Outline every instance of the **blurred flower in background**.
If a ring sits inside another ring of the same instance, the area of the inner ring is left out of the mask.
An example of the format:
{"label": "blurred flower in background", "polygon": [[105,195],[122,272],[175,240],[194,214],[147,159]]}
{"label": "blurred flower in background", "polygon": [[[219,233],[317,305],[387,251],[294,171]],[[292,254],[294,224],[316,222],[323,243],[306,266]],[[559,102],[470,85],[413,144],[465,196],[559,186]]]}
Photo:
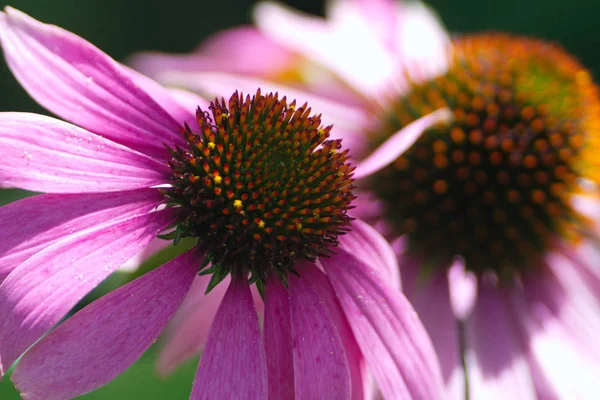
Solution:
{"label": "blurred flower in background", "polygon": [[[589,72],[574,58],[558,46],[539,40],[504,34],[457,35],[451,39],[429,9],[418,2],[358,1],[329,1],[326,19],[303,14],[276,3],[259,3],[254,14],[261,41],[271,41],[287,51],[324,68],[346,84],[346,91],[307,84],[304,93],[295,92],[295,97],[322,102],[314,96],[326,97],[338,131],[361,162],[356,172],[359,188],[372,194],[360,194],[358,214],[374,222],[395,244],[405,291],[429,331],[442,362],[443,373],[451,398],[464,398],[466,389],[472,398],[596,398],[600,367],[600,347],[594,337],[600,326],[600,253],[598,247],[598,152],[600,121],[598,90]],[[216,72],[204,64],[198,69],[179,58],[145,55],[134,58],[134,65],[165,83],[209,93],[255,85],[285,91],[290,82],[277,75],[250,73],[231,68]],[[310,80],[310,70],[298,70],[292,88],[299,90]],[[212,57],[202,49],[192,58],[200,59]],[[262,54],[250,54],[250,59],[269,57]],[[357,95],[364,104],[357,106]]]}
{"label": "blurred flower in background", "polygon": [[[83,39],[56,26],[43,24],[10,7],[0,14],[0,40],[8,66],[29,94],[44,107],[71,123],[35,113],[0,112],[1,185],[44,193],[0,207],[5,225],[0,243],[0,373],[4,374],[20,356],[11,378],[25,399],[69,399],[105,385],[134,363],[151,345],[177,310],[182,310],[172,332],[185,344],[206,342],[190,398],[370,398],[374,393],[371,375],[386,398],[440,398],[443,382],[432,343],[407,300],[398,290],[398,268],[392,249],[374,229],[347,214],[353,200],[353,169],[339,139],[330,139],[330,129],[310,109],[272,94],[247,96],[235,92],[228,100],[209,102],[188,92],[170,90],[116,62]],[[49,333],[88,292],[157,237],[178,243],[193,238],[186,252],[82,308]],[[264,298],[264,341],[250,285],[254,283]],[[188,331],[195,317],[212,326],[206,334]],[[206,302],[198,298],[224,285],[228,288]],[[198,349],[170,348],[184,358]]]}

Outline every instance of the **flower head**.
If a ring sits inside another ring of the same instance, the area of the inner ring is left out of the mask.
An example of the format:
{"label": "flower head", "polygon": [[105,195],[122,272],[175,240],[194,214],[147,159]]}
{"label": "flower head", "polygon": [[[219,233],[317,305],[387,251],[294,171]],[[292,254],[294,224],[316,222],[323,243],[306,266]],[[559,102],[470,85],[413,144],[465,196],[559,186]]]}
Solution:
{"label": "flower head", "polygon": [[[419,3],[406,4],[392,1],[338,1],[328,2],[327,19],[307,16],[272,2],[261,3],[255,10],[256,25],[266,37],[326,67],[363,99],[357,110],[355,97],[340,97],[325,104],[339,135],[352,149],[353,156],[360,160],[354,175],[359,192],[356,214],[372,220],[393,241],[403,276],[403,288],[431,335],[438,354],[448,389],[453,395],[463,399],[468,386],[472,398],[501,396],[515,398],[593,397],[600,356],[595,334],[600,326],[598,250],[598,162],[599,96],[588,71],[560,47],[542,41],[503,34],[464,35],[451,39],[428,8]],[[208,92],[234,84],[241,87],[257,80],[231,74],[217,83],[196,83],[193,88]],[[171,83],[182,84],[189,71],[170,71]],[[260,86],[281,88],[282,82],[272,80]],[[315,96],[306,92],[296,98]],[[345,106],[346,113],[335,112]]]}
{"label": "flower head", "polygon": [[307,106],[297,107],[293,101],[288,107],[286,99],[278,100],[277,95],[261,96],[260,91],[252,98],[234,94],[226,105],[225,101],[211,103],[209,112],[198,109],[199,133],[195,133],[187,126],[185,130],[186,148],[170,149],[173,157],[169,163],[174,173],[171,182],[172,186],[164,191],[171,205],[176,205],[187,211],[172,234],[176,241],[183,237],[196,237],[212,265],[208,270],[215,278],[215,284],[233,269],[242,267],[249,269],[253,281],[264,281],[270,269],[285,277],[298,257],[313,260],[330,253],[332,248],[338,244],[337,236],[349,229],[350,220],[346,213],[352,198],[351,166],[347,163],[347,150],[341,150],[341,140],[327,141],[331,127],[321,127],[319,116],[311,116]]}
{"label": "flower head", "polygon": [[[437,361],[427,335],[404,298],[394,289],[395,259],[385,241],[368,225],[347,215],[353,197],[352,168],[339,141],[329,139],[330,130],[306,105],[300,106],[272,94],[244,96],[236,92],[228,99],[210,103],[187,92],[172,92],[121,65],[79,37],[54,26],[45,25],[9,7],[0,14],[0,39],[6,60],[18,80],[39,103],[71,123],[38,114],[0,113],[0,184],[44,193],[0,208],[5,225],[0,242],[0,373],[4,373],[22,354],[11,378],[24,397],[31,399],[63,399],[76,397],[107,383],[128,367],[153,343],[174,314],[171,337],[184,338],[175,358],[179,361],[195,353],[206,341],[191,398],[361,398],[369,396],[368,370],[386,392],[404,397],[437,398],[441,384]],[[166,239],[195,238],[196,244],[185,253],[83,308],[42,338],[97,284],[159,236]],[[264,335],[260,329],[256,306],[263,306],[262,298],[253,299],[250,286],[255,281],[264,295]],[[209,332],[194,339],[185,329],[197,321],[210,327]],[[212,300],[203,302],[205,290]]]}

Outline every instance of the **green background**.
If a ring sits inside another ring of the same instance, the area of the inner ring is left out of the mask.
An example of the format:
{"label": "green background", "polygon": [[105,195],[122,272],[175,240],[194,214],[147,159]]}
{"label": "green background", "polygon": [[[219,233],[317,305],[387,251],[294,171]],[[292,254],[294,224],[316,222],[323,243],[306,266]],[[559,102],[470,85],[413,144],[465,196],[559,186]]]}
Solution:
{"label": "green background", "polygon": [[[206,36],[219,30],[250,21],[250,10],[254,1],[246,0],[224,0],[214,1],[192,0],[13,0],[9,2],[0,1],[1,6],[11,5],[45,22],[56,24],[74,32],[90,41],[118,60],[122,60],[133,52],[143,50],[158,50],[174,52],[190,51]],[[447,28],[454,33],[489,31],[506,31],[535,36],[560,43],[586,65],[597,78],[600,71],[600,31],[597,26],[600,15],[600,0],[486,0],[431,0],[430,4],[438,11]],[[190,361],[169,378],[160,378],[153,372],[156,349],[152,348],[140,361],[112,383],[82,398],[91,399],[186,399],[189,395],[197,360]],[[0,111],[26,111],[46,113],[34,103],[15,81],[2,60],[0,64]],[[286,2],[297,8],[317,14],[323,14],[323,1],[296,1]],[[0,384],[0,400],[19,399],[8,379],[4,379]],[[19,190],[0,191],[0,205],[12,201],[23,195]]]}

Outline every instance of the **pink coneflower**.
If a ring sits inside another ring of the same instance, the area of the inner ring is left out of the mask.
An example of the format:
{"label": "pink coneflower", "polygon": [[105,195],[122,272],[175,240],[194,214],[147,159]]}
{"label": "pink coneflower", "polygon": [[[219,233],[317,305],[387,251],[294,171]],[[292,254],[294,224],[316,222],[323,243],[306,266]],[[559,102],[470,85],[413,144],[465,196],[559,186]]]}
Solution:
{"label": "pink coneflower", "polygon": [[[352,169],[338,140],[328,139],[331,126],[322,126],[320,116],[274,95],[234,96],[209,104],[197,98],[197,113],[181,106],[159,85],[125,68],[82,39],[55,26],[45,25],[9,7],[0,17],[0,37],[7,62],[19,81],[38,102],[75,125],[46,116],[22,113],[0,113],[1,152],[0,179],[1,184],[45,193],[0,208],[5,224],[0,244],[2,282],[0,286],[0,364],[4,373],[23,352],[11,378],[26,399],[67,399],[86,393],[112,380],[133,363],[155,340],[189,292],[199,287],[192,284],[198,274],[211,276],[204,284],[206,291],[230,281],[211,325],[191,395],[195,399],[363,398],[371,396],[370,372],[387,398],[439,398],[442,382],[432,345],[407,301],[394,288],[395,257],[383,239],[369,226],[348,216],[352,196]],[[194,238],[198,243],[184,254],[83,308],[42,338],[91,289],[158,235],[171,239]],[[255,283],[264,295],[264,333],[260,328],[249,284]]]}
{"label": "pink coneflower", "polygon": [[[307,16],[273,3],[261,3],[255,13],[259,29],[272,40],[329,68],[364,97],[364,120],[339,132],[351,139],[363,160],[356,172],[358,189],[370,191],[378,200],[363,209],[395,243],[403,277],[403,288],[428,330],[441,360],[444,379],[453,398],[464,398],[467,389],[471,399],[597,398],[600,375],[600,347],[596,337],[600,327],[600,275],[598,171],[600,126],[600,99],[588,71],[559,47],[537,40],[498,34],[464,36],[451,40],[430,12],[421,5],[374,1],[329,1],[328,20]],[[248,82],[281,89],[282,82],[267,83],[232,75],[217,82],[196,81],[193,88],[211,91]],[[207,72],[163,71],[164,82],[181,85],[186,77],[201,79]]]}

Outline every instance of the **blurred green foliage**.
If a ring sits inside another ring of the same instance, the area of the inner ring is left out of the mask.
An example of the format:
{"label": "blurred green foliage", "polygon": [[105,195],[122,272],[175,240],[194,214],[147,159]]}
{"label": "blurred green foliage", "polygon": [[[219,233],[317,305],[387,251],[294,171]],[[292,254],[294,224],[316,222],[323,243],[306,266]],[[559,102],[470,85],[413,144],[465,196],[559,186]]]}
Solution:
{"label": "blurred green foliage", "polygon": [[[222,0],[218,1],[186,0],[84,0],[0,0],[0,6],[11,5],[43,21],[59,25],[84,37],[118,60],[123,60],[131,53],[142,50],[157,50],[173,52],[191,51],[204,37],[219,30],[249,22],[252,0]],[[437,10],[447,28],[454,34],[484,31],[505,31],[542,38],[560,43],[586,65],[598,79],[600,71],[600,37],[596,23],[600,15],[600,2],[587,0],[519,0],[490,1],[472,0],[430,0],[429,4]],[[158,377],[153,366],[157,351],[154,346],[142,359],[120,377],[100,390],[82,397],[88,399],[188,399],[198,359],[188,362],[167,379]],[[1,60],[0,65],[0,111],[24,111],[45,113],[21,88]],[[318,14],[323,14],[323,1],[286,1],[297,9]],[[0,382],[0,400],[18,399],[18,395],[7,378]],[[0,206],[28,194],[18,190],[0,190]],[[121,276],[115,276],[91,294],[88,300],[128,279]]]}

